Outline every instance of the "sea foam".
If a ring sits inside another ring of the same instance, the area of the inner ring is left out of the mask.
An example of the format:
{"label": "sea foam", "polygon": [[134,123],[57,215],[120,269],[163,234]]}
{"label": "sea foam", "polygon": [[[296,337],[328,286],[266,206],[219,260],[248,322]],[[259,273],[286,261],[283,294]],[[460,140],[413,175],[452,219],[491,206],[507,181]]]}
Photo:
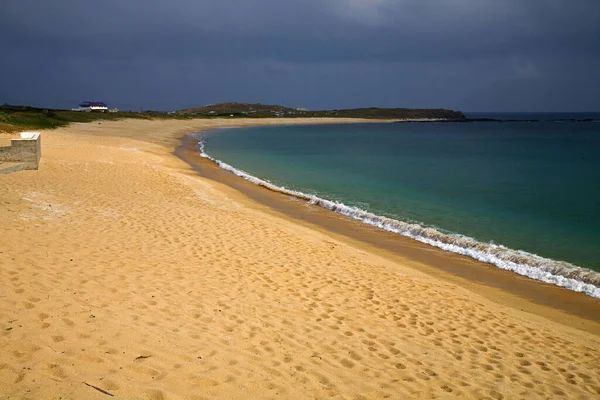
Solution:
{"label": "sea foam", "polygon": [[461,235],[444,233],[432,228],[413,223],[409,223],[378,215],[360,209],[312,195],[278,186],[247,173],[209,155],[205,151],[205,139],[203,134],[191,134],[198,142],[198,149],[201,156],[214,162],[222,169],[227,170],[244,179],[272,191],[290,195],[321,207],[352,218],[359,221],[391,232],[396,233],[447,251],[467,256],[472,258],[537,280],[566,288],[577,292],[581,292],[600,299],[600,273],[576,266],[569,263],[546,258],[520,250],[516,250],[492,243],[482,243],[473,238]]}

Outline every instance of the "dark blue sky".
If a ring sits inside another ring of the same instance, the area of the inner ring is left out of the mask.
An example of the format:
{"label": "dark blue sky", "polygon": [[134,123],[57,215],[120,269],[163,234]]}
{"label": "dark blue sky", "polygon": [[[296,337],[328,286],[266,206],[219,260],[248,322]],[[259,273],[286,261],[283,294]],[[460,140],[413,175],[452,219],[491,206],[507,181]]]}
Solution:
{"label": "dark blue sky", "polygon": [[600,0],[295,0],[103,0],[98,2],[77,0],[0,0],[0,103],[69,108],[84,100],[101,100],[121,109],[177,109],[225,101],[273,103],[313,109],[373,106],[392,107],[441,107],[469,111],[600,111]]}

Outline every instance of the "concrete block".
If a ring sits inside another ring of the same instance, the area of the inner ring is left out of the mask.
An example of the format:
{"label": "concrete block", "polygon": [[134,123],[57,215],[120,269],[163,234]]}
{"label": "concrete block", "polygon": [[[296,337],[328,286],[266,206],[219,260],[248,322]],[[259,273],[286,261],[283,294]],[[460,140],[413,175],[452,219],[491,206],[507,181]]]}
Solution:
{"label": "concrete block", "polygon": [[19,138],[15,138],[11,139],[11,146],[0,146],[0,162],[20,162],[24,165],[24,169],[38,169],[39,162],[41,157],[41,136],[40,132],[22,132]]}

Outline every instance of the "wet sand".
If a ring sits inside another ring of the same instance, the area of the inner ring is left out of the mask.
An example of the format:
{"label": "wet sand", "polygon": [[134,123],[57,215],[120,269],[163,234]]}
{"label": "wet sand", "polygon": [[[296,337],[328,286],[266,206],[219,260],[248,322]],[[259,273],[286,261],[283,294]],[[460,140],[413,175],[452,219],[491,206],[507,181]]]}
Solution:
{"label": "wet sand", "polygon": [[[256,188],[236,189],[245,182],[207,164],[199,167],[200,174],[172,153],[185,133],[228,124],[232,121],[123,121],[82,124],[44,133],[41,169],[0,176],[0,221],[3,227],[0,249],[0,398],[108,398],[99,388],[119,398],[447,398],[594,398],[600,394],[600,341],[596,300],[498,270],[507,283],[490,285],[496,278],[478,272],[462,277],[446,265],[464,266],[476,262],[397,237],[374,234],[373,230],[329,212]],[[506,290],[519,283],[542,288],[539,296],[525,297]],[[552,303],[554,298],[563,299],[567,307]],[[236,124],[257,124],[256,119]]]}

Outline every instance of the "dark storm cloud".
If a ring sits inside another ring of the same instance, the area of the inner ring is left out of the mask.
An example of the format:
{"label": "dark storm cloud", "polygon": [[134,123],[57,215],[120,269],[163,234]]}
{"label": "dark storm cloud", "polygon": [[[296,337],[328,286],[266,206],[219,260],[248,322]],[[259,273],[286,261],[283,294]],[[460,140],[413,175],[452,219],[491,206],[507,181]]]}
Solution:
{"label": "dark storm cloud", "polygon": [[600,84],[599,60],[600,36],[600,2],[593,0],[558,1],[554,0],[452,0],[307,0],[296,2],[277,0],[178,1],[144,0],[89,2],[65,0],[58,1],[4,0],[0,17],[0,50],[9,57],[0,67],[0,72],[13,78],[0,82],[0,100],[67,105],[84,97],[109,97],[123,106],[167,108],[188,106],[223,100],[275,102],[313,107],[333,107],[370,105],[506,109],[512,107],[536,108],[553,107],[576,109],[600,107],[599,101],[587,86]]}

